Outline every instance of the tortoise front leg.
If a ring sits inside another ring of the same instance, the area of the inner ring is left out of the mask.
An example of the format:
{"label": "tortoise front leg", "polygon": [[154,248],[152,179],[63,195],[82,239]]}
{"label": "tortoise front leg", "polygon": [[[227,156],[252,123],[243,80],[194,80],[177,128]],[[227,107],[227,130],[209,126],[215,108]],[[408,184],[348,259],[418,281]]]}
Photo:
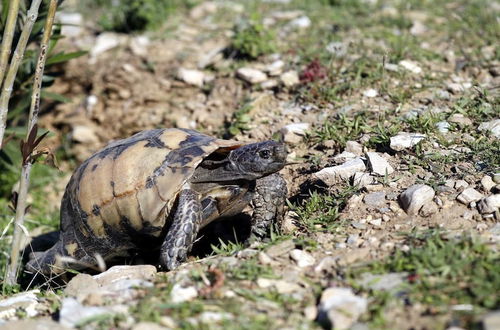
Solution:
{"label": "tortoise front leg", "polygon": [[176,213],[161,248],[160,259],[160,264],[163,269],[168,270],[173,270],[186,260],[188,254],[192,247],[201,225],[202,219],[202,207],[199,199],[199,195],[194,191],[190,189],[183,189],[179,195],[179,200]]}
{"label": "tortoise front leg", "polygon": [[256,181],[255,194],[251,203],[253,207],[251,234],[250,240],[257,238],[262,238],[269,235],[271,227],[273,223],[280,225],[283,219],[284,208],[287,192],[287,188],[286,183],[282,176],[275,172],[274,174],[261,178]]}

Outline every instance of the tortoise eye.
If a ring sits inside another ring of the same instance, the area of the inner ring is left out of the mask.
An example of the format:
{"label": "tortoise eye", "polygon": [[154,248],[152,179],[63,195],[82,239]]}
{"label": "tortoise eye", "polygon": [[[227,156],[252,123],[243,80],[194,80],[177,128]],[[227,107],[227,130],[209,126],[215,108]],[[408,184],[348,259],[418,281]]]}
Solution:
{"label": "tortoise eye", "polygon": [[259,156],[264,159],[269,159],[271,155],[271,152],[269,150],[265,149],[266,150],[262,150],[259,152]]}

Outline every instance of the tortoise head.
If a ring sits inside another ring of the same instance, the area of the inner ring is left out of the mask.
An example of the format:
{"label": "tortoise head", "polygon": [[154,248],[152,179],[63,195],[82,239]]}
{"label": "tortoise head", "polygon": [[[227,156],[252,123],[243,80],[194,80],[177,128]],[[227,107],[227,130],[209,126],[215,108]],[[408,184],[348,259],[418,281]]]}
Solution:
{"label": "tortoise head", "polygon": [[285,166],[287,154],[284,144],[273,141],[265,141],[246,145],[231,151],[228,157],[230,171],[236,175],[249,180],[256,179],[276,172],[280,170]]}

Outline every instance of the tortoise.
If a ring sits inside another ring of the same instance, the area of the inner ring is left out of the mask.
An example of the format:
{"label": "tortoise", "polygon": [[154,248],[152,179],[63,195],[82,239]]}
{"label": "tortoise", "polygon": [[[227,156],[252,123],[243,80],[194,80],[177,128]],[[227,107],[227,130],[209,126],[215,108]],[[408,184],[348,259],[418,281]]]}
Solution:
{"label": "tortoise", "polygon": [[159,264],[161,269],[173,270],[186,260],[200,229],[215,220],[230,217],[240,213],[249,204],[253,206],[251,225],[251,237],[263,238],[274,221],[280,221],[287,191],[285,180],[277,173],[284,167],[287,155],[284,144],[273,141],[250,143],[218,139],[189,129],[164,128],[142,131],[128,138],[112,142],[85,161],[76,169],[66,187],[60,209],[60,233],[58,242],[47,251],[33,254],[26,267],[29,272],[39,272],[43,274],[58,274],[69,268],[78,270],[97,265],[100,259],[111,260],[117,257],[130,255],[131,251],[141,249],[144,242],[148,242],[160,249]]}

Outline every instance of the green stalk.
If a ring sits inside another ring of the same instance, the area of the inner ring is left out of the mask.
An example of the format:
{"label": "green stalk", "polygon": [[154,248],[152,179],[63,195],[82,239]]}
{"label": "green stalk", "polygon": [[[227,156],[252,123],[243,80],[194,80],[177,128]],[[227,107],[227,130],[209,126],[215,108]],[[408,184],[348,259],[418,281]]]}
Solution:
{"label": "green stalk", "polygon": [[3,35],[2,44],[0,52],[0,87],[1,87],[7,66],[8,61],[11,50],[15,27],[18,15],[20,0],[11,0],[10,2],[8,14]]}
{"label": "green stalk", "polygon": [[8,109],[9,100],[12,92],[15,79],[19,66],[22,61],[26,46],[34,24],[38,16],[38,10],[42,0],[33,0],[30,8],[18,42],[11,61],[2,89],[0,96],[0,148],[2,147],[3,139],[5,133]]}

